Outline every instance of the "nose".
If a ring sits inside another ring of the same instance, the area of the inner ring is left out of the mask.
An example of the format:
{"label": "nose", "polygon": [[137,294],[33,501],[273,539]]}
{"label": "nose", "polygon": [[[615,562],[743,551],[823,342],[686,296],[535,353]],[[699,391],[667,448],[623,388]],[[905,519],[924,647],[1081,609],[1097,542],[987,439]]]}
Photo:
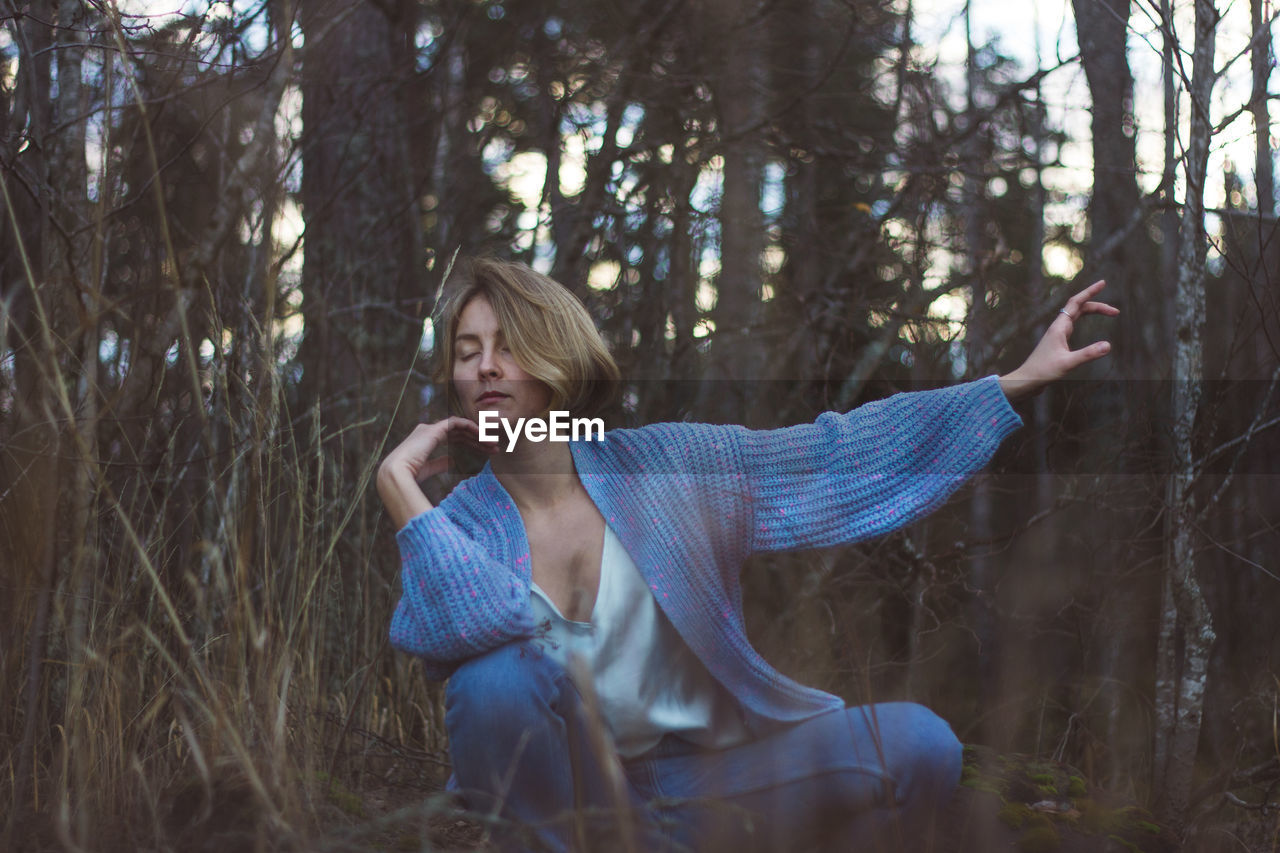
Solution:
{"label": "nose", "polygon": [[485,348],[482,353],[478,367],[481,377],[492,378],[500,375],[501,369],[494,349]]}

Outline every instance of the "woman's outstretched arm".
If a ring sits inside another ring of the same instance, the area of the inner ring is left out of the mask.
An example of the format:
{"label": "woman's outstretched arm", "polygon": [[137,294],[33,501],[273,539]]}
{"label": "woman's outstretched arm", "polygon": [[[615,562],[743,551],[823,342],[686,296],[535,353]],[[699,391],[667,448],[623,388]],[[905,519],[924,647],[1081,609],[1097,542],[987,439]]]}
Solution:
{"label": "woman's outstretched arm", "polygon": [[827,412],[813,423],[776,430],[753,431],[737,427],[668,428],[675,433],[668,439],[695,473],[714,478],[716,471],[742,471],[747,498],[740,510],[747,513],[752,551],[776,551],[847,544],[889,532],[934,510],[989,460],[1005,437],[1022,423],[1008,400],[1036,392],[1080,365],[1104,356],[1111,347],[1104,340],[1073,352],[1068,344],[1074,320],[1086,312],[1113,316],[1119,313],[1114,307],[1090,300],[1105,285],[1099,281],[1072,297],[1025,362],[1012,373],[936,390],[901,394],[864,405],[846,413]]}
{"label": "woman's outstretched arm", "polygon": [[1062,378],[1077,367],[1106,355],[1110,350],[1110,342],[1100,341],[1075,351],[1071,350],[1069,340],[1075,321],[1084,314],[1119,315],[1119,309],[1105,303],[1089,300],[1105,287],[1105,281],[1098,281],[1073,296],[1058,313],[1029,357],[1016,370],[999,378],[1001,388],[1010,400],[1033,394],[1052,382]]}

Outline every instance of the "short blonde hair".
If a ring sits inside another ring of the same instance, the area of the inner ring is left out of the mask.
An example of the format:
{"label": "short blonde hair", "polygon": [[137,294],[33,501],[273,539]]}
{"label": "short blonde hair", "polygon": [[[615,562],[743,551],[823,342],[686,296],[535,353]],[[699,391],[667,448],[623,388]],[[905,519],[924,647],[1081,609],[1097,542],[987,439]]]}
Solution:
{"label": "short blonde hair", "polygon": [[432,379],[449,387],[448,398],[452,411],[462,409],[452,384],[455,340],[461,313],[474,297],[485,296],[491,305],[516,364],[552,389],[551,410],[566,410],[576,417],[593,417],[602,413],[615,399],[620,372],[587,309],[579,299],[563,285],[523,264],[487,258],[477,258],[457,263],[447,282],[434,319],[438,357]]}

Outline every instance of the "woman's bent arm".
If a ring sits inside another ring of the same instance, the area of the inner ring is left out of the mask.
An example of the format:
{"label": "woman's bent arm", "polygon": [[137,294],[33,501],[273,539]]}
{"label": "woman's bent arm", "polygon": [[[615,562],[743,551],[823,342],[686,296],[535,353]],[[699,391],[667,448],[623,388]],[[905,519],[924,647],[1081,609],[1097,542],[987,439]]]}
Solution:
{"label": "woman's bent arm", "polygon": [[452,417],[434,424],[421,424],[382,461],[377,477],[377,489],[395,526],[402,560],[402,595],[392,619],[391,640],[396,647],[423,658],[431,677],[443,678],[461,661],[531,632],[528,608],[529,584],[489,556],[488,550],[473,535],[453,521],[444,507],[433,507],[418,483],[448,468],[448,457],[431,457],[438,447],[452,440],[475,445],[479,428],[466,418]]}
{"label": "woman's bent arm", "polygon": [[378,493],[396,529],[403,529],[411,519],[431,509],[432,505],[426,498],[416,479],[404,468],[388,468],[385,464],[379,470],[376,481]]}
{"label": "woman's bent arm", "polygon": [[474,446],[478,444],[478,425],[468,419],[455,416],[430,424],[419,424],[381,463],[376,480],[378,492],[397,530],[403,529],[410,519],[432,508],[418,483],[447,470],[449,457],[443,456],[432,458],[431,454],[444,444],[457,440]]}
{"label": "woman's bent arm", "polygon": [[393,615],[390,631],[392,645],[436,665],[428,674],[440,674],[470,658],[515,639],[531,636],[533,631],[529,581],[489,555],[484,544],[453,521],[446,512],[448,502],[414,517],[396,536],[402,559],[402,595]]}

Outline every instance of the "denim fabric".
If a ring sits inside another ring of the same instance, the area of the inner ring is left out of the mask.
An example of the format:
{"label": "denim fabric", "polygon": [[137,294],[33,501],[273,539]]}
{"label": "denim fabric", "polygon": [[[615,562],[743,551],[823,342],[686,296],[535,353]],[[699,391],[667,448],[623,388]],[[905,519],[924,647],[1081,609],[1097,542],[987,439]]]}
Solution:
{"label": "denim fabric", "polygon": [[[512,643],[471,660],[456,671],[446,691],[446,719],[456,779],[470,806],[496,816],[494,838],[501,850],[604,851],[777,851],[825,850],[890,851],[915,850],[928,837],[933,817],[946,803],[960,778],[961,746],[945,722],[920,704],[888,703],[829,711],[734,748],[707,751],[668,734],[653,750],[625,763],[619,760],[565,670],[528,643]],[[631,834],[630,845],[619,834]]]}

